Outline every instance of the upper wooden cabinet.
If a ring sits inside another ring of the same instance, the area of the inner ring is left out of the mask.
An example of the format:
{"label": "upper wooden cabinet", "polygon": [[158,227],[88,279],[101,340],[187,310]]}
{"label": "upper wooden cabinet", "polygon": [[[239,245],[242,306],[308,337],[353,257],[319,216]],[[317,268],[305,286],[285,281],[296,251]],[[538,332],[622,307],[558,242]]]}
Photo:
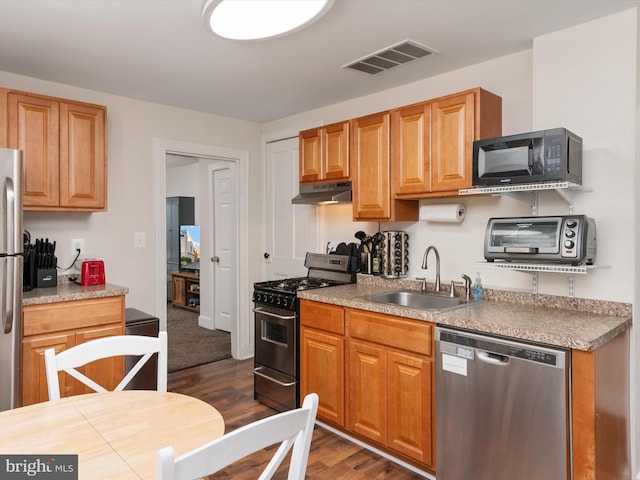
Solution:
{"label": "upper wooden cabinet", "polygon": [[106,136],[106,107],[12,90],[1,89],[2,127],[1,139],[4,147],[21,149],[24,153],[24,209],[39,211],[104,211],[107,207]]}
{"label": "upper wooden cabinet", "polygon": [[349,122],[345,121],[300,132],[299,137],[300,150],[299,155],[300,169],[300,183],[305,184],[340,181],[345,181],[349,179]]}
{"label": "upper wooden cabinet", "polygon": [[351,151],[350,156],[353,186],[353,214],[355,220],[376,221],[403,221],[418,220],[418,202],[409,202],[395,199],[392,191],[389,140],[390,142],[390,112],[383,112],[351,120],[350,130],[351,134]]}
{"label": "upper wooden cabinet", "polygon": [[472,187],[472,146],[474,140],[502,135],[502,105],[501,98],[480,88],[470,90],[401,108],[392,111],[391,163],[394,167],[394,188],[397,198],[417,198],[433,196],[448,196],[457,195],[459,189]]}

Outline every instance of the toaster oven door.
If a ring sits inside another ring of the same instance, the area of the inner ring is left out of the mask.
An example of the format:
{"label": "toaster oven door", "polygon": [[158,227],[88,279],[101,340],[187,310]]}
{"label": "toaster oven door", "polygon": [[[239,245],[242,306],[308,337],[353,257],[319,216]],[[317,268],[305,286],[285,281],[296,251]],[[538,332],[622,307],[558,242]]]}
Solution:
{"label": "toaster oven door", "polygon": [[560,242],[562,217],[540,217],[530,218],[490,219],[485,238],[485,258],[490,259],[523,260],[534,259],[538,256],[558,255],[560,251]]}

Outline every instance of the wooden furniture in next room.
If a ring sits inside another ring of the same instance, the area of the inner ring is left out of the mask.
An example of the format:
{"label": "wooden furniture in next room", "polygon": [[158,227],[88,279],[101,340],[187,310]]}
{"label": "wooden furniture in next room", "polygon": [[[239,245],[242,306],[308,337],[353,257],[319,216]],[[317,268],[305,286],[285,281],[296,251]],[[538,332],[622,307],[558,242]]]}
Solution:
{"label": "wooden furniture in next room", "polygon": [[172,305],[176,307],[200,313],[200,278],[196,273],[189,271],[182,271],[178,272],[172,272]]}

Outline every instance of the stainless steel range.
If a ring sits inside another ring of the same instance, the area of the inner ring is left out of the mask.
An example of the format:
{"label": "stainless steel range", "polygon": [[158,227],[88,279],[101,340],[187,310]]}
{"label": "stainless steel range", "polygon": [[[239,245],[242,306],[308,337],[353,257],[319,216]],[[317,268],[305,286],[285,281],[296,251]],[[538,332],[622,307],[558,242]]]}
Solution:
{"label": "stainless steel range", "polygon": [[308,269],[308,276],[255,283],[253,295],[255,318],[254,398],[280,412],[299,407],[299,384],[298,380],[299,364],[299,311],[297,299],[297,291],[354,283],[356,279],[355,257],[344,255],[306,253],[305,265]]}

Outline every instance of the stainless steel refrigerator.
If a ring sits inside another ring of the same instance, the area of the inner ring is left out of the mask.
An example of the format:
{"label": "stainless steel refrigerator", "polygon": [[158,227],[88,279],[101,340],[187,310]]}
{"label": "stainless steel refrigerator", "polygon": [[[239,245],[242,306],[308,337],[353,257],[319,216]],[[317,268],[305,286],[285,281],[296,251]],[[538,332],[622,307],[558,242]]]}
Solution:
{"label": "stainless steel refrigerator", "polygon": [[23,151],[0,148],[0,181],[2,189],[0,196],[0,222],[4,223],[0,237],[0,313],[2,317],[2,328],[0,332],[0,412],[20,406],[21,396],[21,356],[22,322],[23,250]]}

